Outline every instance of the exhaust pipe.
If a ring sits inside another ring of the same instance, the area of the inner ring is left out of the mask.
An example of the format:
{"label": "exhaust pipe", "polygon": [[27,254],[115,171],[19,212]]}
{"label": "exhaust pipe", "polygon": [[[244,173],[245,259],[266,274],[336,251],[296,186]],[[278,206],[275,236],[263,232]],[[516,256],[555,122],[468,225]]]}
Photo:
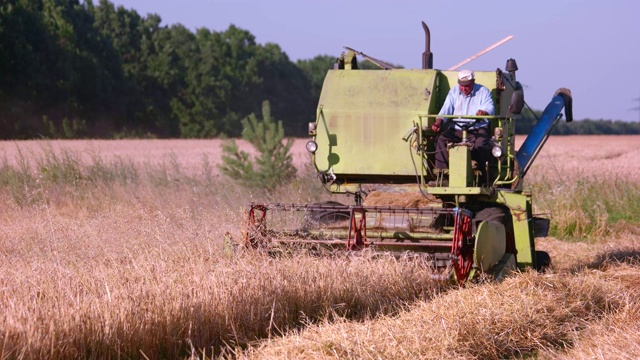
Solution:
{"label": "exhaust pipe", "polygon": [[422,55],[422,69],[433,69],[433,55],[430,50],[430,31],[428,27],[423,20],[422,24],[425,34],[425,50]]}

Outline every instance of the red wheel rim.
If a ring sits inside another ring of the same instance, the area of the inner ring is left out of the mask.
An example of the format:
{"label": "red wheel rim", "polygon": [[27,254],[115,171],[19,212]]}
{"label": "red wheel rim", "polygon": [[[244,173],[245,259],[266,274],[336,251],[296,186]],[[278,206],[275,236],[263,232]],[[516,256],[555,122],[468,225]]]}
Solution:
{"label": "red wheel rim", "polygon": [[452,248],[452,254],[454,257],[453,266],[458,284],[462,284],[468,279],[473,263],[473,246],[472,221],[470,211],[462,210],[458,210],[455,215],[453,241]]}

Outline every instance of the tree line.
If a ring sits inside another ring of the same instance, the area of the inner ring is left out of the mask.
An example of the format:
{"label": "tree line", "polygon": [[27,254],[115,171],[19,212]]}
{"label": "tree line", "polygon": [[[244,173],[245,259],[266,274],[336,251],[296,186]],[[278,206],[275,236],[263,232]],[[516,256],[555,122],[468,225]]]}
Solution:
{"label": "tree line", "polygon": [[203,137],[237,136],[242,132],[241,119],[260,110],[264,100],[269,100],[274,117],[282,119],[288,135],[302,135],[306,129],[306,123],[314,118],[316,101],[322,79],[318,79],[317,72],[331,67],[335,59],[326,55],[293,63],[277,44],[258,45],[252,33],[232,25],[225,31],[217,32],[202,28],[193,32],[181,25],[162,26],[159,15],[140,16],[137,12],[102,0],[97,4],[90,0],[4,0],[0,7],[0,138],[66,137],[102,137],[139,136],[196,138]]}
{"label": "tree line", "polygon": [[[218,32],[202,28],[192,31],[180,24],[162,25],[159,15],[151,14],[146,16],[104,0],[95,3],[91,0],[3,0],[0,6],[0,139],[49,138],[83,138],[155,137],[172,138],[236,137],[242,133],[241,119],[261,111],[263,101],[270,101],[271,116],[282,121],[286,136],[305,136],[307,122],[314,120],[317,102],[326,70],[332,67],[336,57],[319,55],[312,59],[291,61],[276,43],[258,44],[250,32],[232,25],[228,29]],[[604,131],[601,125],[593,125],[594,131]]]}
{"label": "tree line", "polygon": [[[556,124],[550,133],[553,135],[621,135],[625,134],[630,135],[636,135],[640,134],[640,122],[629,122],[598,119],[585,119],[578,121],[574,121],[567,123],[563,116]],[[532,110],[527,107],[523,110],[521,114],[515,117],[516,123],[516,134],[529,134],[542,114],[542,111]]]}

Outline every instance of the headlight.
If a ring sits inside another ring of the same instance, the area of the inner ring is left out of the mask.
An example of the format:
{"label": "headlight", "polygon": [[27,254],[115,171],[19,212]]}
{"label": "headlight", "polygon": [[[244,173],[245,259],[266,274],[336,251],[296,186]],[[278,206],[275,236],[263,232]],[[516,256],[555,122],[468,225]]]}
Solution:
{"label": "headlight", "polygon": [[496,127],[494,130],[494,138],[497,140],[501,140],[503,135],[503,129],[499,127]]}
{"label": "headlight", "polygon": [[312,154],[316,152],[317,148],[318,147],[316,142],[314,141],[308,141],[306,144],[306,149],[309,153],[313,153]]}
{"label": "headlight", "polygon": [[502,147],[498,146],[494,146],[491,151],[492,155],[496,158],[500,158],[502,156],[503,152],[503,151]]}
{"label": "headlight", "polygon": [[311,137],[312,136],[316,135],[316,132],[317,126],[315,122],[311,122],[309,123],[308,124],[308,133]]}

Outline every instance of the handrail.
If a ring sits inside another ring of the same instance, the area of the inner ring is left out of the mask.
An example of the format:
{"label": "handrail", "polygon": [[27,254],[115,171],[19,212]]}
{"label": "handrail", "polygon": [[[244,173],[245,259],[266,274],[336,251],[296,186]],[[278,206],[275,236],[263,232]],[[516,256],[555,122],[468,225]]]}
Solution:
{"label": "handrail", "polygon": [[496,115],[479,115],[481,116],[475,115],[449,115],[427,114],[419,114],[420,117],[435,118],[454,118],[475,119],[502,119],[506,118],[504,116]]}

